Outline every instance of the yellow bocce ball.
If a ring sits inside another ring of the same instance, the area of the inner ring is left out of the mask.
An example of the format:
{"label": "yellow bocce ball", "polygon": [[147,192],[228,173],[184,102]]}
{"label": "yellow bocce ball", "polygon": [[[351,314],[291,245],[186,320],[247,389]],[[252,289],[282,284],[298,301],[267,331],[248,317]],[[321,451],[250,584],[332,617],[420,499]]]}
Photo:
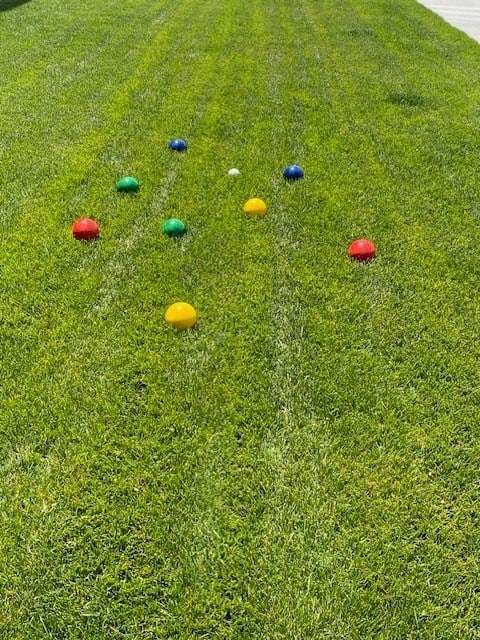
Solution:
{"label": "yellow bocce ball", "polygon": [[176,302],[168,308],[165,314],[165,321],[173,327],[180,330],[183,330],[191,328],[197,323],[197,313],[193,306],[185,302]]}
{"label": "yellow bocce ball", "polygon": [[244,211],[248,216],[253,217],[261,217],[265,215],[267,207],[264,201],[258,198],[251,198],[245,203],[244,207]]}

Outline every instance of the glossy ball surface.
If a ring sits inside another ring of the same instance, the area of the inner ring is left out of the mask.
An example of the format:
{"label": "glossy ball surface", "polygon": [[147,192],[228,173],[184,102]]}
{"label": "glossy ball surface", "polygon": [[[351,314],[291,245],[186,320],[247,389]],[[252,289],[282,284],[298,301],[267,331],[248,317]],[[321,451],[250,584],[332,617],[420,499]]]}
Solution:
{"label": "glossy ball surface", "polygon": [[370,260],[375,257],[376,253],[376,249],[374,244],[370,241],[366,239],[358,239],[351,243],[348,249],[348,253],[351,258],[361,261],[366,261]]}
{"label": "glossy ball surface", "polygon": [[245,203],[244,207],[244,211],[248,216],[253,217],[261,217],[265,215],[267,210],[266,203],[262,200],[258,198],[251,198]]}
{"label": "glossy ball surface", "polygon": [[168,308],[165,314],[165,321],[177,330],[185,330],[193,327],[197,321],[197,313],[193,306],[185,302],[176,302]]}
{"label": "glossy ball surface", "polygon": [[116,186],[118,191],[127,193],[134,192],[138,191],[139,185],[138,181],[134,178],[130,176],[127,176],[122,178],[118,181]]}
{"label": "glossy ball surface", "polygon": [[98,237],[99,233],[99,228],[97,223],[93,220],[89,218],[84,217],[79,219],[75,221],[72,227],[72,233],[75,239],[82,240],[90,240]]}
{"label": "glossy ball surface", "polygon": [[170,237],[179,237],[183,236],[186,232],[186,226],[181,220],[174,218],[170,218],[163,223],[162,228],[163,232]]}
{"label": "glossy ball surface", "polygon": [[283,175],[285,179],[293,181],[303,178],[304,174],[303,168],[296,164],[292,164],[287,166],[283,171]]}
{"label": "glossy ball surface", "polygon": [[182,152],[187,150],[187,143],[182,139],[175,139],[169,142],[169,149],[175,151]]}

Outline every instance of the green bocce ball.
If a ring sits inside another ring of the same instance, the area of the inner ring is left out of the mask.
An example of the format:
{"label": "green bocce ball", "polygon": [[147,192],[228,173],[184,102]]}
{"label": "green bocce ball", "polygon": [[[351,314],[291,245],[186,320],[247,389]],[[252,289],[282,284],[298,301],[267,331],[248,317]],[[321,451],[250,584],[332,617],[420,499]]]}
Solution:
{"label": "green bocce ball", "polygon": [[175,218],[170,218],[164,222],[162,228],[164,232],[170,237],[179,237],[183,236],[186,232],[186,227],[184,223],[180,220]]}
{"label": "green bocce ball", "polygon": [[129,193],[138,191],[139,187],[138,181],[134,177],[127,176],[120,179],[117,183],[117,190],[121,192]]}

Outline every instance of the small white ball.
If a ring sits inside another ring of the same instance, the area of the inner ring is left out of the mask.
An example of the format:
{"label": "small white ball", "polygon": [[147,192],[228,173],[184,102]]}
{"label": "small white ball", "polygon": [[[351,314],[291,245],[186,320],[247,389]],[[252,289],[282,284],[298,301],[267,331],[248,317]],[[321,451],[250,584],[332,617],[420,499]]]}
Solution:
{"label": "small white ball", "polygon": [[229,170],[228,175],[231,176],[236,176],[240,174],[240,171],[237,169],[235,168],[233,168]]}

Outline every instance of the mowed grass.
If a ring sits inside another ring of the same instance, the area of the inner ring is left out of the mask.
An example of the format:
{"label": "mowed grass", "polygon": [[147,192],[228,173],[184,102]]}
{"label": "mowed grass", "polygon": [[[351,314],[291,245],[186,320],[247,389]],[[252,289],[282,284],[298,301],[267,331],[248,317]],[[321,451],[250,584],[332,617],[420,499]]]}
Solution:
{"label": "mowed grass", "polygon": [[[217,0],[33,0],[23,3],[0,0],[0,445],[0,637],[5,640],[78,639],[436,639],[479,638],[479,356],[480,46],[413,1]],[[197,307],[200,322],[192,332],[176,333],[162,319],[167,306],[178,299]],[[352,240],[365,235],[376,243],[379,257],[367,265],[350,262],[345,251]],[[101,239],[87,244],[71,239],[71,222],[86,214],[100,222]],[[162,235],[162,223],[169,215],[184,219],[190,231],[177,242]],[[269,209],[263,220],[248,220],[241,209],[251,196],[264,197]],[[128,173],[141,181],[138,195],[120,196],[114,183]],[[281,170],[292,161],[305,167],[304,181],[285,184]],[[189,141],[187,154],[171,154],[166,145],[175,136]],[[242,172],[235,180],[226,175],[233,165]]]}

